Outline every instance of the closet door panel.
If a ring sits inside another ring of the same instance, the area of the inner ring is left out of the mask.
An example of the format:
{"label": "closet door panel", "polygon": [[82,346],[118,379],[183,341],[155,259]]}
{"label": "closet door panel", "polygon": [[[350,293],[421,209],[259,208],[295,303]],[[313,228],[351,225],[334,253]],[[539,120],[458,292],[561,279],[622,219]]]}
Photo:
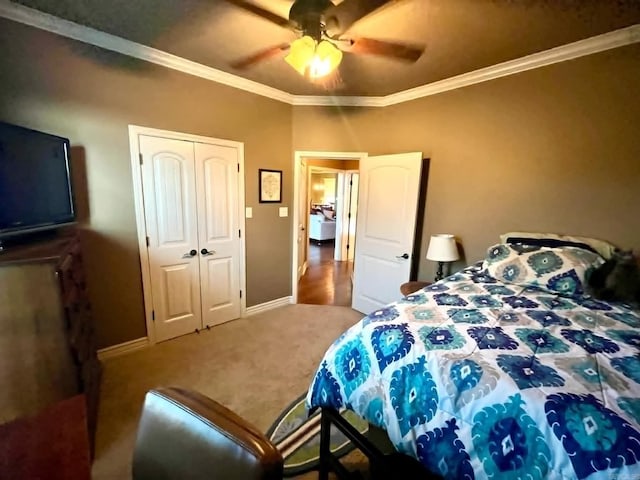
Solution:
{"label": "closet door panel", "polygon": [[195,143],[196,181],[201,282],[203,326],[219,324],[240,317],[240,246],[238,214],[238,149],[226,146]]}
{"label": "closet door panel", "polygon": [[149,239],[149,256],[156,339],[161,341],[194,331],[201,326],[200,277],[198,257],[198,220],[196,193],[196,178],[193,142],[141,135],[139,139],[142,158],[142,170],[146,228]]}

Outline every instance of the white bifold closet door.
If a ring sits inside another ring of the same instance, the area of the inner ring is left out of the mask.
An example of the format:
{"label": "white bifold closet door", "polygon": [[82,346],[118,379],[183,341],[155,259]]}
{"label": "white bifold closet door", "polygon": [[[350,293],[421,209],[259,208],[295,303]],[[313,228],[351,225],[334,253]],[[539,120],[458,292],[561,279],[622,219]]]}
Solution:
{"label": "white bifold closet door", "polygon": [[238,151],[235,147],[140,135],[139,142],[141,156],[145,220],[147,232],[155,334],[157,342],[240,317],[240,247],[238,213]]}

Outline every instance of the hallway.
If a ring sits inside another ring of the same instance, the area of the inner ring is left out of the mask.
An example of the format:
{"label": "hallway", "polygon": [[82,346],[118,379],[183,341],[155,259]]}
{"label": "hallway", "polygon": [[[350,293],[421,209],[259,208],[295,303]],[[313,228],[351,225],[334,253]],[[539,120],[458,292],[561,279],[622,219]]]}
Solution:
{"label": "hallway", "polygon": [[334,242],[328,242],[318,245],[314,242],[309,243],[308,265],[307,270],[298,283],[298,303],[305,304],[351,306],[352,285],[350,276],[352,271],[353,261],[344,261],[338,262],[333,260],[334,250]]}

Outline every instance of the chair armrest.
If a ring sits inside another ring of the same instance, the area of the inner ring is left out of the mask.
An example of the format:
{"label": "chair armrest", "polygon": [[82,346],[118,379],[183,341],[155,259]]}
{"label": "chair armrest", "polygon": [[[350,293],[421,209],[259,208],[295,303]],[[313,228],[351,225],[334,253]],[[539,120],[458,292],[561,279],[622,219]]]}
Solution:
{"label": "chair armrest", "polygon": [[224,406],[199,393],[175,387],[150,390],[146,395],[138,432],[133,462],[133,480],[181,478],[200,479],[254,479],[269,480],[282,479],[283,461],[281,454],[271,442],[252,425]]}

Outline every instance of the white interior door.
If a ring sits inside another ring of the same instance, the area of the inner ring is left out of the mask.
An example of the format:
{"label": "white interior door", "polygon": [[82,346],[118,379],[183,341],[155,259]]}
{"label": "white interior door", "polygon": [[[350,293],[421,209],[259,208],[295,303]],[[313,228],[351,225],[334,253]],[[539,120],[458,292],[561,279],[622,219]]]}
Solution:
{"label": "white interior door", "polygon": [[414,152],[365,158],[360,163],[358,214],[354,268],[354,285],[352,299],[352,308],[361,312],[367,314],[395,300],[400,296],[399,289],[400,285],[409,280],[415,231],[422,158],[421,152]]}
{"label": "white interior door", "polygon": [[191,332],[201,327],[200,285],[198,258],[198,235],[195,187],[194,148],[192,142],[140,135],[139,145],[142,162],[142,177],[146,225],[156,340],[160,341]]}
{"label": "white interior door", "polygon": [[297,272],[297,280],[299,281],[302,276],[305,272],[305,264],[307,260],[308,244],[309,203],[308,198],[308,173],[305,159],[300,159],[300,165],[298,191],[298,235],[297,239],[298,247]]}
{"label": "white interior door", "polygon": [[240,259],[241,251],[238,215],[238,150],[232,147],[199,143],[195,143],[195,159],[198,223],[198,256],[200,260],[200,282],[202,309],[202,323],[204,327],[218,324],[240,317],[241,310],[240,295]]}
{"label": "white interior door", "polygon": [[355,248],[356,221],[357,215],[358,194],[359,184],[359,173],[350,173],[350,186],[349,197],[348,218],[349,220],[348,225],[347,250],[347,260],[354,260]]}
{"label": "white interior door", "polygon": [[342,204],[340,209],[341,229],[336,228],[336,260],[340,260],[345,261],[354,259],[357,206],[358,186],[359,176],[357,172],[347,172],[338,176],[343,178],[339,182],[340,187],[343,191],[342,198]]}
{"label": "white interior door", "polygon": [[341,261],[346,260],[346,230],[348,226],[348,221],[346,209],[348,204],[347,198],[348,192],[346,191],[347,179],[346,181],[347,174],[340,172],[337,175],[336,190],[335,213],[334,219],[336,224],[335,229],[334,256],[334,261]]}

